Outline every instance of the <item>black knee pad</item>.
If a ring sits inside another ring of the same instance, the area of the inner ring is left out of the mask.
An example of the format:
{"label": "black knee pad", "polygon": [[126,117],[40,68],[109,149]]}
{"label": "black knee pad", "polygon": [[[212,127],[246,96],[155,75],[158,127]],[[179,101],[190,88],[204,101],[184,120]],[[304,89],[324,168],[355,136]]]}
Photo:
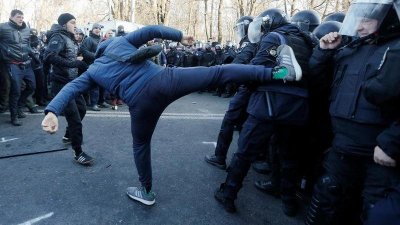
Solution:
{"label": "black knee pad", "polygon": [[305,224],[308,225],[329,225],[333,223],[335,211],[335,207],[341,199],[343,195],[343,189],[339,183],[332,176],[328,175],[324,175],[315,186],[313,195],[310,204],[309,208],[307,212]]}

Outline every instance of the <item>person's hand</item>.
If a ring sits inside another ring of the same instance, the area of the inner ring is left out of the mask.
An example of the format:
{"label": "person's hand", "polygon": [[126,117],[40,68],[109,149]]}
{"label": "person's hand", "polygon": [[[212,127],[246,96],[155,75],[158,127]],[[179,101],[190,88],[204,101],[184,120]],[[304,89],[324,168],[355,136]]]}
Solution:
{"label": "person's hand", "polygon": [[58,129],[58,120],[57,116],[53,113],[49,111],[43,120],[41,124],[43,130],[47,132],[47,133],[54,134]]}
{"label": "person's hand", "polygon": [[332,32],[327,34],[320,39],[319,45],[321,49],[336,49],[340,44],[342,40],[342,36],[337,32]]}
{"label": "person's hand", "polygon": [[79,56],[78,55],[77,60],[82,61],[83,59],[83,57],[81,56]]}
{"label": "person's hand", "polygon": [[378,146],[376,146],[374,150],[374,159],[375,163],[379,164],[383,166],[394,167],[396,167],[396,161],[389,156]]}
{"label": "person's hand", "polygon": [[183,45],[188,46],[193,45],[194,43],[194,38],[191,36],[185,36],[185,34],[182,38],[182,40],[180,41]]}

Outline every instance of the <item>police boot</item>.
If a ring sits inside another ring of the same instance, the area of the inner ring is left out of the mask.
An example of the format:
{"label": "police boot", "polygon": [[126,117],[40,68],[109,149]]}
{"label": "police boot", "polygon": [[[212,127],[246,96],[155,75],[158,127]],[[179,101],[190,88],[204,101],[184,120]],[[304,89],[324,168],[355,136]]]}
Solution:
{"label": "police boot", "polygon": [[15,117],[11,118],[11,121],[12,125],[17,126],[21,126],[22,124],[22,122],[17,118],[19,117]]}
{"label": "police boot", "polygon": [[222,205],[227,212],[232,213],[236,212],[236,208],[234,202],[234,201],[236,197],[236,193],[232,188],[228,187],[227,187],[225,183],[224,183],[220,185],[220,189],[219,187],[214,193],[214,196],[217,201],[222,204]]}
{"label": "police boot", "polygon": [[215,193],[215,197],[224,207],[227,212],[235,212],[236,208],[233,201],[237,198],[237,194],[241,187],[242,187],[242,183],[245,176],[246,176],[250,166],[250,162],[239,158],[235,155],[232,159],[231,163],[227,170],[228,174],[226,180]]}
{"label": "police boot", "polygon": [[17,118],[26,118],[26,114],[19,108],[17,110]]}

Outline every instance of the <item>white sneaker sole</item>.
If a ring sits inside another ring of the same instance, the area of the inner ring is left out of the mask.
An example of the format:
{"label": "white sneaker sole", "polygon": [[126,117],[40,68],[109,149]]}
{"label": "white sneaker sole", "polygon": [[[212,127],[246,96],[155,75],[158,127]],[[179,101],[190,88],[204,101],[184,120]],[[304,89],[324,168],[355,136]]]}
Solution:
{"label": "white sneaker sole", "polygon": [[292,63],[295,70],[296,76],[296,81],[300,81],[302,77],[302,70],[297,60],[291,47],[289,47],[290,54]]}
{"label": "white sneaker sole", "polygon": [[133,196],[128,193],[126,194],[132,199],[140,202],[146,205],[150,205],[149,206],[154,204],[155,202],[155,200],[151,201],[144,200],[144,199]]}

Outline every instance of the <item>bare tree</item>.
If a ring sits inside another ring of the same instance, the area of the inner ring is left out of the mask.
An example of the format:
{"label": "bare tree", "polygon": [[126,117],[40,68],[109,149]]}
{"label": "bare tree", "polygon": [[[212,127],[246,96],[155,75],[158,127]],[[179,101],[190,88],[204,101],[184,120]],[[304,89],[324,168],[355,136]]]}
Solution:
{"label": "bare tree", "polygon": [[117,19],[127,21],[131,21],[132,18],[131,17],[132,4],[131,0],[111,0],[110,5],[111,13],[114,19]]}
{"label": "bare tree", "polygon": [[163,24],[168,25],[169,21],[168,18],[170,7],[171,1],[169,0],[153,0],[156,2],[156,6],[157,10],[156,9],[157,20],[157,24]]}
{"label": "bare tree", "polygon": [[213,21],[214,7],[214,0],[211,0],[211,6],[210,21],[210,38],[213,38],[213,23],[214,19]]}
{"label": "bare tree", "polygon": [[218,30],[218,42],[221,43],[222,41],[222,22],[221,20],[222,16],[223,0],[219,0],[218,11],[218,22],[217,20],[218,26],[217,24]]}

